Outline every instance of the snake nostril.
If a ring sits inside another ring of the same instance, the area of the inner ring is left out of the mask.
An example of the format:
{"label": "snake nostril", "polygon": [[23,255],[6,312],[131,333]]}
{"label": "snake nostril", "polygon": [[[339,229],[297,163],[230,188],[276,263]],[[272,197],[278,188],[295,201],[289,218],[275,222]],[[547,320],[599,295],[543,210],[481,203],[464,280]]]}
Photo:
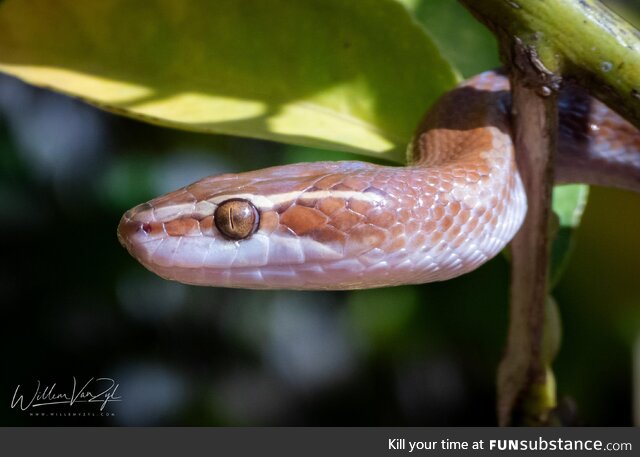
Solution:
{"label": "snake nostril", "polygon": [[150,223],[142,222],[129,219],[125,216],[121,220],[118,226],[117,233],[121,244],[126,247],[130,245],[134,237],[138,234],[148,235],[152,232],[153,228]]}

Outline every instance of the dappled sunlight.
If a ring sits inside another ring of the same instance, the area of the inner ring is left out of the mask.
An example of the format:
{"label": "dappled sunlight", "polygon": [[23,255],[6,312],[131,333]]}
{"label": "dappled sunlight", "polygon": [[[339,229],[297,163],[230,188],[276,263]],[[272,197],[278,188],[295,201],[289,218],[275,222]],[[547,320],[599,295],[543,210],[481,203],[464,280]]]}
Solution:
{"label": "dappled sunlight", "polygon": [[421,27],[413,20],[406,9],[394,0],[365,0],[355,3],[325,0],[310,8],[305,2],[220,0],[213,2],[194,0],[187,7],[165,0],[157,0],[151,8],[142,8],[125,2],[105,1],[95,8],[85,3],[65,0],[54,5],[41,0],[33,0],[43,14],[28,14],[32,4],[9,0],[0,7],[0,70],[41,86],[73,95],[107,110],[156,124],[182,129],[266,139],[305,146],[355,152],[400,161],[417,124],[430,104],[457,81],[456,74]]}
{"label": "dappled sunlight", "polygon": [[152,88],[137,84],[130,81],[120,81],[97,75],[85,73],[81,73],[67,69],[48,66],[32,65],[17,65],[0,63],[0,71],[16,76],[32,84],[46,88],[52,88],[62,92],[94,102],[112,105],[129,104],[150,96],[155,92]]}
{"label": "dappled sunlight", "polygon": [[204,128],[207,124],[211,125],[211,130],[215,130],[215,124],[221,122],[227,122],[262,116],[267,110],[267,106],[264,102],[252,100],[246,100],[202,93],[194,93],[184,92],[162,97],[154,97],[134,103],[126,105],[131,112],[154,117],[179,124],[197,124]]}
{"label": "dappled sunlight", "polygon": [[[311,102],[301,102],[287,105],[279,112],[267,119],[269,130],[284,136],[301,136],[306,134],[308,138],[320,141],[324,138],[331,138],[334,143],[342,145],[338,149],[349,152],[355,152],[366,153],[373,156],[385,154],[387,159],[404,160],[403,154],[397,150],[391,138],[373,125],[347,114],[342,114]],[[308,127],[309,123],[314,123],[314,131],[310,134]]]}

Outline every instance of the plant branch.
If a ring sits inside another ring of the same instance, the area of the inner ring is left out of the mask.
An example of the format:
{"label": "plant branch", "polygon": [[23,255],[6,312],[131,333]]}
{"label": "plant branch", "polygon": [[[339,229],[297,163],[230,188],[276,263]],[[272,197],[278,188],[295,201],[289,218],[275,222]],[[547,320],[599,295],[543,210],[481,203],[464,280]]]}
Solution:
{"label": "plant branch", "polygon": [[549,414],[556,404],[555,383],[544,348],[545,339],[550,333],[544,310],[550,308],[549,285],[550,225],[553,179],[553,160],[556,148],[558,123],[557,92],[565,82],[577,83],[640,128],[640,33],[595,0],[460,0],[475,16],[489,27],[499,39],[503,60],[509,72],[513,97],[512,107],[518,167],[527,193],[529,208],[523,226],[512,242],[512,280],[510,294],[510,320],[507,347],[498,372],[498,418],[500,425],[540,425],[548,423]]}
{"label": "plant branch", "polygon": [[518,165],[528,198],[528,212],[522,227],[512,242],[511,257],[510,321],[507,348],[498,372],[498,417],[500,425],[524,424],[531,425],[545,423],[549,412],[555,405],[555,392],[548,396],[547,368],[542,352],[545,317],[545,304],[548,291],[548,268],[550,251],[549,220],[551,212],[553,173],[553,154],[555,150],[557,126],[557,102],[555,94],[543,97],[535,90],[525,86],[517,73],[513,73],[512,80],[514,126]]}
{"label": "plant branch", "polygon": [[[531,63],[542,70],[540,74],[550,89],[556,89],[563,80],[577,83],[640,128],[640,32],[624,20],[595,0],[460,0],[479,20],[489,27],[503,44],[520,40],[527,47]],[[549,69],[557,64],[558,73],[549,74],[543,69]]]}

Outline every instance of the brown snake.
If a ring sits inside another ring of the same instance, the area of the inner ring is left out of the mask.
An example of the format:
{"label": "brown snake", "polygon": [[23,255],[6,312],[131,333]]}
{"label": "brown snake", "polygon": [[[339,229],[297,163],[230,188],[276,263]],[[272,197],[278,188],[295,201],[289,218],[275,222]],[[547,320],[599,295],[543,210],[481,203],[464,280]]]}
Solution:
{"label": "brown snake", "polygon": [[[516,167],[509,112],[510,97],[507,79],[491,71],[478,75],[442,97],[425,118],[413,142],[409,166],[391,167],[358,162],[318,162],[275,167],[246,173],[212,176],[126,211],[117,230],[121,242],[145,267],[165,278],[196,285],[253,288],[322,289],[355,289],[446,280],[473,270],[499,253],[518,231],[527,209],[524,190]],[[640,191],[640,132],[616,114],[576,89],[566,90],[560,96],[560,132],[556,175],[557,182],[581,182],[619,187]]]}

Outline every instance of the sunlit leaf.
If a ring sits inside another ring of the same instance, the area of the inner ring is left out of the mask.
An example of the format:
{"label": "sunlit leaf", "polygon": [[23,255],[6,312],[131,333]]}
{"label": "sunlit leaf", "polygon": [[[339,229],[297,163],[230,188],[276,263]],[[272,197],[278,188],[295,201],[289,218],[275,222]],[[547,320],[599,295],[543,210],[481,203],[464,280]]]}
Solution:
{"label": "sunlit leaf", "polygon": [[553,241],[551,256],[551,285],[555,285],[560,278],[569,258],[574,245],[573,237],[574,229],[579,226],[587,201],[590,186],[578,184],[573,185],[555,186],[553,193],[553,210],[557,217],[558,226],[556,231],[556,235]]}
{"label": "sunlit leaf", "polygon": [[64,92],[115,112],[155,123],[190,130],[263,138],[302,145],[385,156],[403,161],[404,151],[421,117],[436,97],[456,83],[454,71],[404,6],[393,0],[226,0],[148,1],[6,0],[0,3],[0,70],[35,84]]}
{"label": "sunlit leaf", "polygon": [[560,227],[574,228],[579,225],[586,205],[590,186],[578,184],[567,185],[556,186],[553,191],[553,210],[558,215]]}

